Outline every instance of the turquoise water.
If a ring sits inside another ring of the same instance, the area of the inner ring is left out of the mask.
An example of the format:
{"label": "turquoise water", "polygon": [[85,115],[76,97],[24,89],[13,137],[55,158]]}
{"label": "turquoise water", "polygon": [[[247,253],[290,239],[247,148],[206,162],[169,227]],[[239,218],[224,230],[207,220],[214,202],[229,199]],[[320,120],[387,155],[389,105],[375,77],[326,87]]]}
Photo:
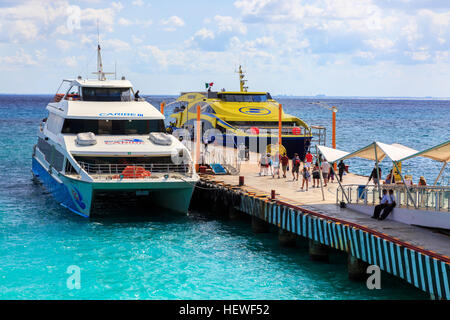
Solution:
{"label": "turquoise water", "polygon": [[[194,212],[187,216],[168,212],[141,213],[132,208],[124,209],[122,216],[88,220],[77,216],[58,205],[48,193],[31,179],[31,151],[36,139],[37,126],[45,114],[44,108],[50,97],[42,96],[0,96],[0,226],[0,299],[298,299],[427,299],[427,295],[386,274],[382,278],[382,290],[368,290],[364,284],[347,281],[346,255],[334,253],[329,264],[310,262],[305,242],[295,249],[280,248],[275,234],[254,235],[247,222],[208,219]],[[81,269],[81,287],[78,291],[67,288],[67,268],[73,264]],[[441,118],[441,137],[448,134],[447,121]],[[448,114],[449,102],[442,107]],[[438,116],[431,121],[440,122]]]}

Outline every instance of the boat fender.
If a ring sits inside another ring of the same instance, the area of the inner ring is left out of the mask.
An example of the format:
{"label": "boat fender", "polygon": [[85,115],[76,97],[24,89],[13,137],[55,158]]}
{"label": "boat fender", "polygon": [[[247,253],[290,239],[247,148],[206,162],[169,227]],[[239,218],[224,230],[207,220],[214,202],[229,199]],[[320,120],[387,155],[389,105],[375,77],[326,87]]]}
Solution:
{"label": "boat fender", "polygon": [[150,141],[155,144],[169,146],[172,144],[172,140],[168,134],[159,132],[151,132],[149,136]]}
{"label": "boat fender", "polygon": [[85,132],[83,133],[78,133],[77,136],[76,140],[75,140],[78,145],[85,146],[95,145],[97,143],[95,134],[91,132]]}

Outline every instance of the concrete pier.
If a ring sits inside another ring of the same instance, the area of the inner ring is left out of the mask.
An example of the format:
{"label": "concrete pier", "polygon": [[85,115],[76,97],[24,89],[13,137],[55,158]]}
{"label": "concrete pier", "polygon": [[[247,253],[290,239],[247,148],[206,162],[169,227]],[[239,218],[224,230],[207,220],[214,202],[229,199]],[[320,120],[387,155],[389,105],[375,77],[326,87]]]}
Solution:
{"label": "concrete pier", "polygon": [[[202,175],[199,184],[202,188],[196,188],[198,202],[209,202],[199,204],[208,206],[213,202],[227,208],[225,216],[233,212],[228,206],[234,206],[251,218],[252,230],[257,233],[268,232],[270,226],[278,227],[280,244],[292,244],[291,235],[308,240],[311,259],[323,261],[328,261],[328,252],[330,248],[345,252],[349,255],[348,260],[348,275],[350,279],[361,280],[368,277],[366,265],[376,265],[383,271],[400,278],[438,299],[450,299],[450,249],[448,236],[435,231],[390,220],[380,221],[375,220],[366,215],[336,205],[336,190],[339,184],[329,182],[324,191],[325,200],[323,200],[320,188],[312,188],[308,191],[300,191],[301,181],[293,181],[291,177],[281,179],[259,176],[259,169],[256,165],[242,164],[240,175],[245,177],[245,185],[239,186],[239,176],[227,175],[216,176],[206,174]],[[344,183],[348,183],[365,185],[367,177],[349,174],[344,177]],[[276,190],[276,199],[272,198],[272,190]],[[209,194],[216,194],[212,198]]]}
{"label": "concrete pier", "polygon": [[368,278],[367,269],[369,265],[368,263],[361,260],[357,258],[350,253],[348,255],[348,273],[349,279],[356,281],[364,281]]}
{"label": "concrete pier", "polygon": [[278,231],[278,236],[279,244],[284,247],[295,247],[296,245],[296,235],[290,232],[284,230],[280,228]]}
{"label": "concrete pier", "polygon": [[309,254],[311,259],[315,261],[327,262],[329,261],[328,248],[327,246],[313,240],[309,240]]}

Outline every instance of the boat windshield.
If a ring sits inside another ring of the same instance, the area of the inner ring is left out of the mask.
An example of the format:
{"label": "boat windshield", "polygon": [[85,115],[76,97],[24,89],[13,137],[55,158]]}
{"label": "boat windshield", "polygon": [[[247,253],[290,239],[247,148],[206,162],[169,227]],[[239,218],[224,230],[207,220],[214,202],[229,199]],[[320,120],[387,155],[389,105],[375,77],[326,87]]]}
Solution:
{"label": "boat windshield", "polygon": [[86,87],[82,87],[82,97],[83,101],[131,101],[132,96],[130,88],[106,88]]}
{"label": "boat windshield", "polygon": [[219,94],[218,97],[220,99],[227,102],[265,102],[269,99],[268,98],[267,94]]}
{"label": "boat windshield", "polygon": [[91,132],[97,135],[126,135],[137,134],[141,135],[148,134],[151,132],[164,132],[164,120],[96,120],[74,119],[66,119],[61,133],[70,134],[77,134],[83,132]]}

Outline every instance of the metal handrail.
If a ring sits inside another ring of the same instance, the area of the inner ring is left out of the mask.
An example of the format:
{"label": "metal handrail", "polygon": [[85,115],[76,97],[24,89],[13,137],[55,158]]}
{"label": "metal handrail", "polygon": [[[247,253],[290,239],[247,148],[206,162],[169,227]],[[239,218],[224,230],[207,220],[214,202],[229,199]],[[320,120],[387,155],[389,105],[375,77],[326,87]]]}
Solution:
{"label": "metal handrail", "polygon": [[84,162],[80,161],[79,163],[80,167],[95,178],[118,179],[147,179],[152,177],[156,173],[172,174],[174,173],[186,175],[192,174],[192,166],[189,164],[171,164],[145,163],[123,164],[110,164],[104,163],[100,164]]}
{"label": "metal handrail", "polygon": [[[404,185],[381,185],[381,189],[393,190],[397,205],[401,207],[422,209],[436,211],[445,211],[450,212],[450,186],[425,186],[409,185],[405,187]],[[378,203],[381,194],[376,186],[350,184],[352,185],[344,185],[343,187],[349,199],[350,203],[369,205],[374,205]],[[337,189],[336,198],[337,203],[344,200],[344,195],[341,189]],[[413,203],[407,193],[406,188],[412,196]]]}

